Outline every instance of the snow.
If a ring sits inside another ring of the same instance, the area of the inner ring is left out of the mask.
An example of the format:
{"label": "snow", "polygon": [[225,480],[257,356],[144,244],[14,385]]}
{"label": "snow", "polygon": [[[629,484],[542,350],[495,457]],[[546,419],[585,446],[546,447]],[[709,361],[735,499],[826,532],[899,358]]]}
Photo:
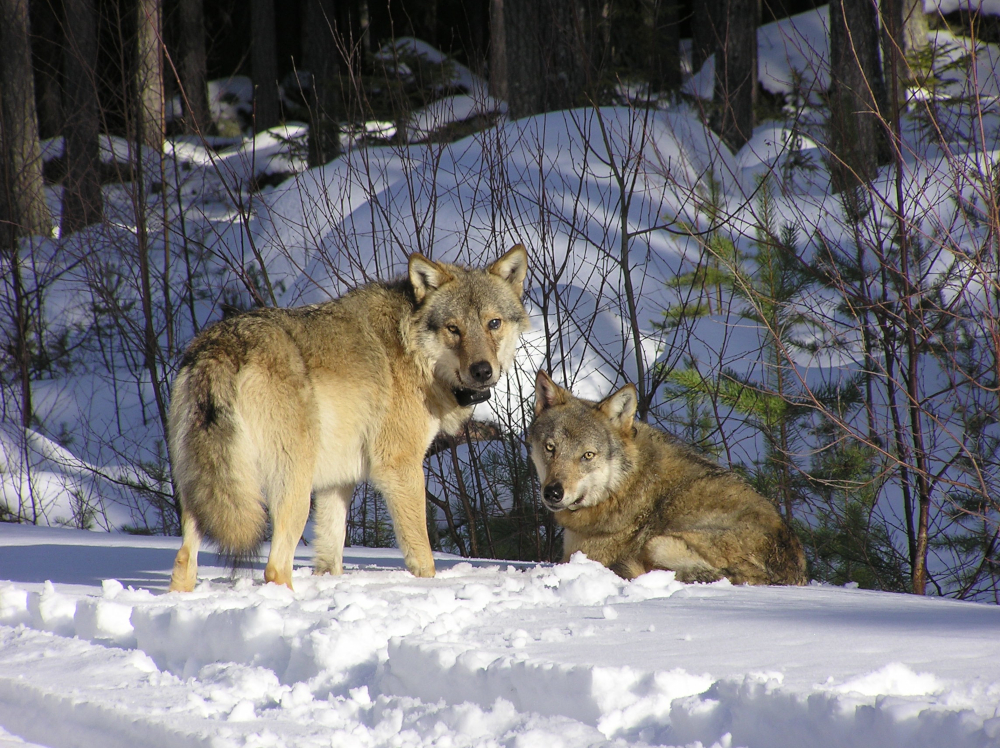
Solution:
{"label": "snow", "polygon": [[[771,94],[797,93],[814,96],[827,91],[830,84],[829,63],[828,6],[824,5],[762,26],[758,30],[758,77],[761,86]],[[976,52],[975,73],[968,82],[955,77],[954,70],[944,77],[951,80],[944,88],[950,95],[957,96],[967,92],[966,88],[974,88],[982,98],[996,99],[998,92],[997,73],[998,49],[996,44],[984,44],[977,39],[975,46],[969,37],[955,35],[944,29],[929,32],[928,40],[938,51],[939,58],[937,64],[943,68],[947,62]],[[683,91],[710,101],[713,95],[715,69],[714,54],[684,83]],[[1000,0],[980,0],[973,2],[958,0],[945,0],[939,3],[943,14],[959,9],[979,8],[981,13],[1000,16]],[[929,13],[931,3],[925,3]]]}
{"label": "snow", "polygon": [[985,15],[1000,16],[1000,2],[996,0],[924,0],[923,5],[926,13],[938,12],[942,14],[946,14],[961,10],[975,12]]}
{"label": "snow", "polygon": [[201,582],[193,594],[164,593],[178,540],[0,524],[0,601],[0,746],[31,744],[42,746],[560,746],[623,745],[789,747],[968,748],[1000,745],[1000,607],[816,585],[796,589],[680,584],[671,572],[654,572],[628,583],[579,555],[566,565],[511,564],[438,556],[438,577],[418,580],[405,572],[397,550],[348,548],[344,576],[310,576],[310,550],[300,547],[292,590],[261,583],[261,571],[233,579],[204,555]]}

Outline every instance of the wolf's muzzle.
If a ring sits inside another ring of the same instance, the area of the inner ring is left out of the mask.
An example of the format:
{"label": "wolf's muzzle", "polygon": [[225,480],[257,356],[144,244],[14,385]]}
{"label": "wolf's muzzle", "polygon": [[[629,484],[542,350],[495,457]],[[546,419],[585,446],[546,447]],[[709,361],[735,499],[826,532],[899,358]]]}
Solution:
{"label": "wolf's muzzle", "polygon": [[564,496],[564,489],[561,483],[556,482],[545,486],[543,490],[543,500],[548,507],[552,509],[558,508],[562,501]]}
{"label": "wolf's muzzle", "polygon": [[469,373],[476,382],[483,385],[489,384],[493,376],[493,370],[491,364],[487,361],[483,360],[472,364],[469,368]]}

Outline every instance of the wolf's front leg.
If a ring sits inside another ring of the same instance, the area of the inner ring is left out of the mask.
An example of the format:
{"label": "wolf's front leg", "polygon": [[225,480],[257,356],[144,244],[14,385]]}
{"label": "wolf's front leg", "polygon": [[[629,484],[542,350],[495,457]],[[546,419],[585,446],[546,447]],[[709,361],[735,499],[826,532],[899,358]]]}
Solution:
{"label": "wolf's front leg", "polygon": [[427,531],[426,518],[425,479],[420,460],[415,463],[399,463],[380,469],[372,478],[376,486],[384,495],[392,518],[397,542],[403,554],[407,569],[417,577],[433,577],[436,573]]}
{"label": "wolf's front leg", "polygon": [[647,567],[675,571],[677,580],[686,583],[700,582],[705,583],[713,582],[722,578],[723,573],[700,553],[697,547],[712,539],[712,533],[691,531],[687,532],[666,533],[649,539],[643,549],[643,559]]}
{"label": "wolf's front leg", "polygon": [[315,549],[314,574],[330,573],[338,575],[343,573],[343,554],[346,532],[346,520],[355,485],[342,485],[316,491],[314,497]]}

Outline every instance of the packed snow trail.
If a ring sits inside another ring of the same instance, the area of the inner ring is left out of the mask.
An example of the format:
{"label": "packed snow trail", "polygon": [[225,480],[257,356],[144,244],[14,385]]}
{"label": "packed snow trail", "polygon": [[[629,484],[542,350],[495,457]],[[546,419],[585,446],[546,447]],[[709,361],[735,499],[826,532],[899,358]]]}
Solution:
{"label": "packed snow trail", "polygon": [[[164,594],[174,538],[143,538],[0,525],[0,578],[0,631],[0,747],[27,741],[43,746],[547,746],[635,745],[848,748],[976,748],[1000,745],[1000,607],[829,587],[765,588],[679,584],[669,572],[653,572],[629,584],[582,556],[565,565],[498,564],[441,557],[436,579],[416,579],[403,570],[396,550],[348,549],[349,571],[342,577],[312,577],[303,553],[293,591],[205,566],[202,574],[218,574],[189,594]],[[112,579],[91,585],[91,565],[118,558],[130,588]],[[38,581],[41,558],[45,558],[51,582]]]}

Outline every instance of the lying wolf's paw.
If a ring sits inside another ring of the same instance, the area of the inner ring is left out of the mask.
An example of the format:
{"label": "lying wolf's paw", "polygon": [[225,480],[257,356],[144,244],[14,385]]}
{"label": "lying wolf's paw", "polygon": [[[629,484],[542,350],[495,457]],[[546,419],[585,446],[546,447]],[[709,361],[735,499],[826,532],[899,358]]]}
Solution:
{"label": "lying wolf's paw", "polygon": [[724,575],[716,569],[702,567],[700,568],[688,569],[676,572],[676,580],[683,583],[709,583],[719,581]]}

